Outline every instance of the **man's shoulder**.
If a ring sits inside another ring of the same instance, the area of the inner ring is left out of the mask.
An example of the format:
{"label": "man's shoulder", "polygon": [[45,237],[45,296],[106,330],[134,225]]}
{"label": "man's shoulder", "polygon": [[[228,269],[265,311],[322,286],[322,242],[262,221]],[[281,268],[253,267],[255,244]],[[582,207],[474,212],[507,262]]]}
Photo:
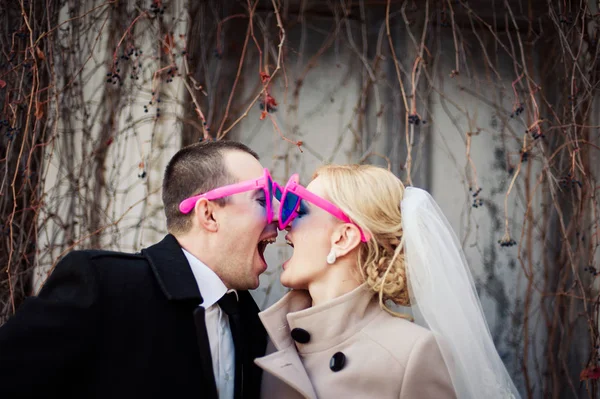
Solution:
{"label": "man's shoulder", "polygon": [[125,259],[136,260],[144,260],[146,259],[140,252],[132,253],[104,250],[92,249],[94,250],[84,250],[88,255],[90,259],[97,260]]}
{"label": "man's shoulder", "polygon": [[135,272],[136,269],[142,270],[147,268],[148,262],[145,256],[140,253],[132,253],[93,249],[87,249],[83,250],[74,250],[65,255],[60,261],[58,268],[62,267],[90,268],[103,274],[113,271],[120,273],[125,272]]}
{"label": "man's shoulder", "polygon": [[63,260],[67,260],[72,261],[77,260],[100,261],[100,262],[105,261],[110,262],[116,260],[145,260],[145,257],[140,253],[132,253],[95,249],[85,249],[81,250],[75,250],[71,251],[63,257]]}
{"label": "man's shoulder", "polygon": [[92,249],[70,251],[58,264],[52,274],[59,273],[64,273],[81,275],[87,281],[93,281],[100,287],[111,287],[108,291],[111,295],[122,295],[124,286],[128,286],[127,290],[132,290],[131,285],[137,289],[145,289],[154,280],[155,276],[146,257],[142,254]]}

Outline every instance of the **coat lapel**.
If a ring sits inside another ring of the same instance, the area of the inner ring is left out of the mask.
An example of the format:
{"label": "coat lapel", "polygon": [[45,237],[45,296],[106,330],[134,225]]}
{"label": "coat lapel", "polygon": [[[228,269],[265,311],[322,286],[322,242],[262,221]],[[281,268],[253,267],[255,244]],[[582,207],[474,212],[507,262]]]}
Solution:
{"label": "coat lapel", "polygon": [[[295,348],[292,346],[272,353],[264,357],[255,359],[255,363],[265,371],[283,382],[300,393],[304,398],[311,399],[318,399],[307,373]],[[263,391],[272,392],[278,389],[271,389],[270,385],[277,384],[271,380],[270,382],[266,375],[263,379]]]}
{"label": "coat lapel", "polygon": [[208,397],[218,397],[212,365],[212,360],[207,330],[206,330],[204,309],[200,305],[203,300],[193,273],[185,256],[174,235],[168,234],[162,241],[141,251],[148,261],[161,289],[169,301],[185,301],[194,303],[193,317],[196,328],[197,342],[199,347],[201,368],[206,386]]}
{"label": "coat lapel", "polygon": [[148,248],[142,250],[142,254],[147,258],[159,284],[167,299],[172,300],[177,300],[196,299],[202,304],[202,298],[199,291],[197,283],[187,260],[179,244],[173,235],[168,234],[162,241]]}
{"label": "coat lapel", "polygon": [[201,367],[207,384],[206,389],[212,394],[208,397],[217,397],[217,388],[213,370],[211,353],[205,321],[205,309],[199,305],[194,311],[194,320],[196,327],[197,340],[201,355]]}
{"label": "coat lapel", "polygon": [[238,291],[239,300],[246,345],[244,364],[244,383],[243,385],[244,397],[253,398],[258,398],[260,395],[260,389],[262,374],[262,369],[255,365],[254,359],[265,355],[267,340],[267,334],[258,316],[259,309],[252,297],[248,291]]}
{"label": "coat lapel", "polygon": [[[310,296],[304,291],[298,290],[293,290],[268,309],[258,314],[271,340],[272,347],[266,352],[274,352],[269,355],[255,360],[256,364],[273,376],[287,384],[308,399],[316,399],[317,395],[299,356],[294,343],[291,337],[290,330],[286,317],[288,313],[305,309],[310,306],[311,302]],[[265,375],[263,379],[263,392],[267,385],[273,385],[278,384]]]}

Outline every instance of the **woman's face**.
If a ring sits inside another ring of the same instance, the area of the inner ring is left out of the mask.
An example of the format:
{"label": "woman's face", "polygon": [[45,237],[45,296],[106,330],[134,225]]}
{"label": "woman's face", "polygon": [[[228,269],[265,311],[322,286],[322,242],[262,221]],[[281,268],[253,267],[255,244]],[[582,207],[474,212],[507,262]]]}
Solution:
{"label": "woman's face", "polygon": [[[328,266],[326,259],[331,249],[332,243],[331,241],[334,229],[340,222],[332,215],[307,201],[302,200],[298,211],[298,215],[287,229],[286,241],[294,248],[292,257],[283,264],[283,272],[279,278],[283,286],[296,289],[308,289],[309,285],[325,274]],[[323,181],[319,176],[305,188],[313,193],[323,198],[328,199],[324,194]]]}

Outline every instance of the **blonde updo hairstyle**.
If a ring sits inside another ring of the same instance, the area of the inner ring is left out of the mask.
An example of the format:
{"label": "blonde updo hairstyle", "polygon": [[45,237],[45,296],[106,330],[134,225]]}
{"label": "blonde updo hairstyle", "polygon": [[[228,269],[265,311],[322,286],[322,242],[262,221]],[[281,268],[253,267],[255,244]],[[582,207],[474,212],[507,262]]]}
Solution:
{"label": "blonde updo hairstyle", "polygon": [[383,308],[398,316],[404,316],[390,311],[384,304],[388,300],[403,306],[410,306],[406,274],[405,257],[403,249],[403,238],[402,217],[400,205],[404,194],[404,185],[394,174],[383,168],[370,165],[328,165],[319,168],[312,177],[322,179],[326,195],[330,201],[346,213],[364,232],[368,232],[372,236],[368,242],[359,244],[358,267],[362,278],[373,291],[379,294],[380,304]]}

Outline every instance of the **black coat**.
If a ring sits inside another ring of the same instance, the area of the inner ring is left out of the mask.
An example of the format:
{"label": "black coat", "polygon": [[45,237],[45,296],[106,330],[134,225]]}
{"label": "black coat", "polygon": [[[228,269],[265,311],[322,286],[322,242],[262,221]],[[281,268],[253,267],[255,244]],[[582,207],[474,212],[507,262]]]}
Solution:
{"label": "black coat", "polygon": [[[72,252],[60,261],[37,297],[28,298],[13,317],[0,329],[0,398],[145,398],[217,398],[209,344],[204,319],[204,309],[199,306],[202,300],[194,275],[176,239],[168,234],[162,241],[136,254],[89,250]],[[257,315],[259,310],[249,292],[239,292],[247,345],[247,362],[265,354],[266,333]],[[259,397],[261,370],[253,365],[248,376],[244,376],[244,398]]]}

